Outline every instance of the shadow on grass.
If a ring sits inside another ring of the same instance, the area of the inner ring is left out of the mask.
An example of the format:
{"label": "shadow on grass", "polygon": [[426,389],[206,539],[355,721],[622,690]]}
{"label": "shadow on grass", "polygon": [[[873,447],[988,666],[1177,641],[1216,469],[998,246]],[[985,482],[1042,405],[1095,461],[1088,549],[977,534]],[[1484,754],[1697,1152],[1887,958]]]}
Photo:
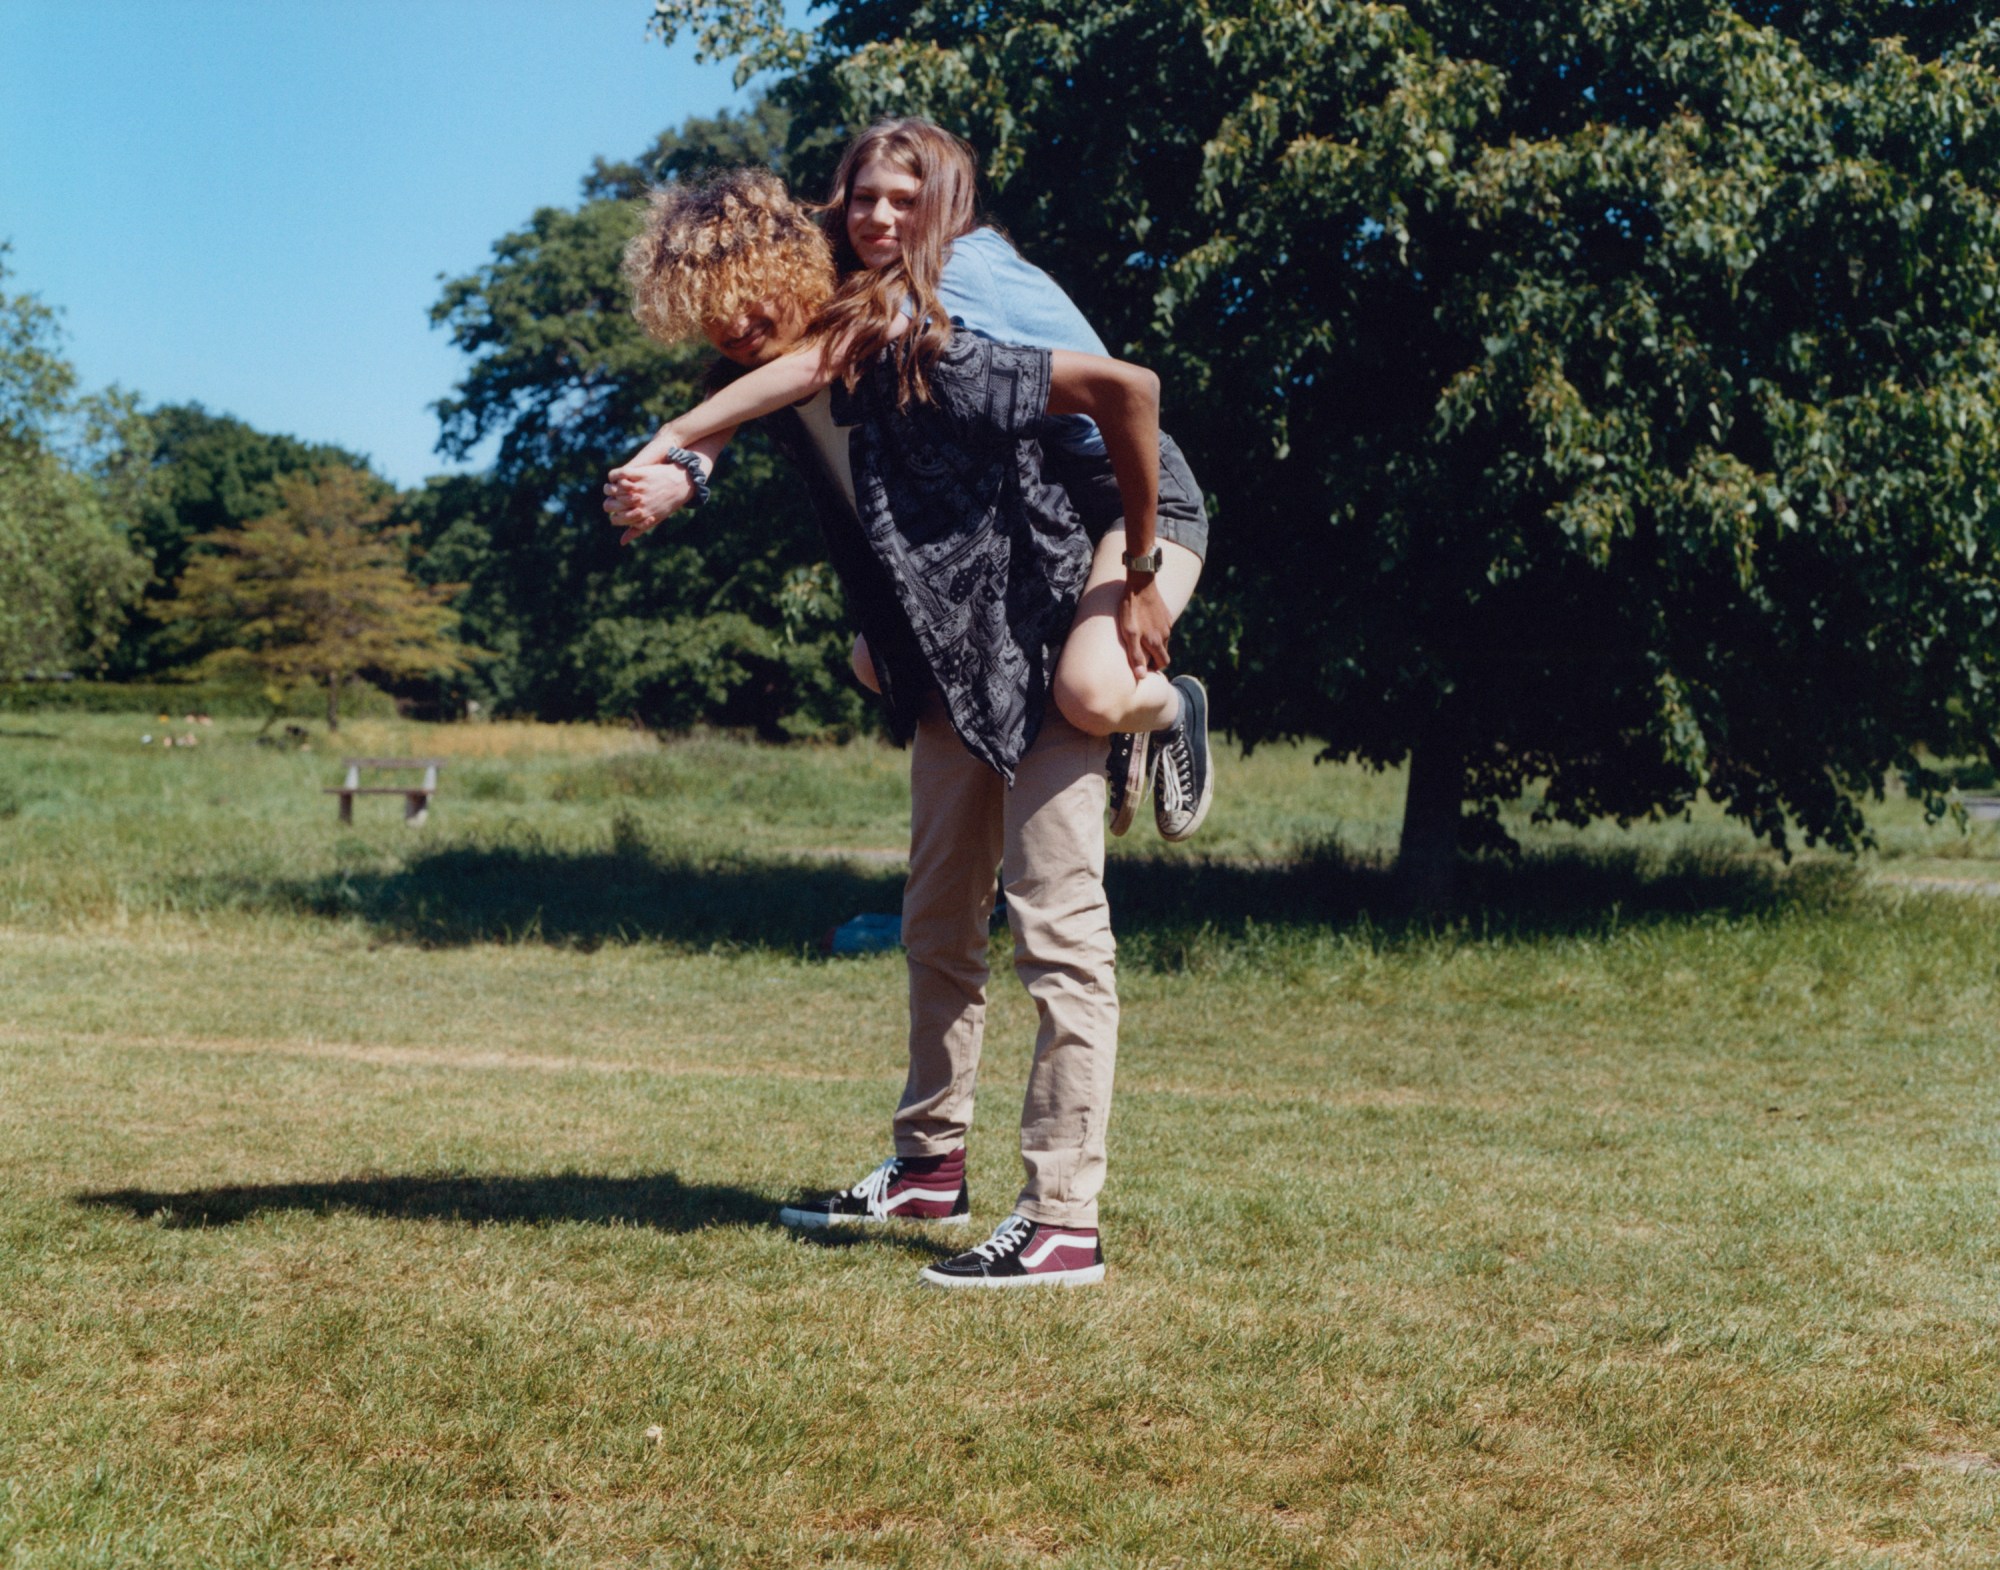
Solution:
{"label": "shadow on grass", "polygon": [[230,891],[231,903],[271,904],[326,917],[359,916],[385,939],[439,947],[490,942],[535,942],[590,949],[609,942],[656,941],[694,949],[750,949],[798,953],[814,948],[828,930],[858,913],[900,910],[901,869],[877,871],[837,861],[694,857],[621,835],[608,849],[560,849],[534,844],[459,844],[417,854],[398,869],[339,872],[306,881]]}
{"label": "shadow on grass", "polygon": [[1776,857],[1723,849],[1685,848],[1666,853],[1637,847],[1540,850],[1513,856],[1467,856],[1459,864],[1456,911],[1449,917],[1411,918],[1401,913],[1389,865],[1351,854],[1336,844],[1321,844],[1286,862],[1262,864],[1157,858],[1116,862],[1107,871],[1107,884],[1120,937],[1165,937],[1196,932],[1245,932],[1252,928],[1364,929],[1387,944],[1452,934],[1481,939],[1521,939],[1601,933],[1621,927],[1716,916],[1748,916],[1833,907],[1853,898],[1861,883],[1851,863],[1781,863]]}
{"label": "shadow on grass", "polygon": [[685,1184],[674,1173],[629,1177],[565,1173],[540,1175],[433,1174],[347,1178],[322,1182],[220,1186],[175,1192],[128,1189],[78,1194],[77,1204],[120,1210],[174,1229],[238,1225],[266,1212],[354,1213],[406,1220],[446,1221],[470,1224],[541,1224],[569,1222],[632,1226],[679,1233],[715,1226],[773,1225],[777,1200],[736,1186]]}
{"label": "shadow on grass", "polygon": [[[1105,876],[1123,963],[1180,969],[1194,946],[1234,943],[1252,935],[1358,932],[1388,944],[1441,937],[1528,940],[1717,915],[1741,916],[1830,907],[1854,897],[1859,875],[1850,864],[1780,862],[1730,849],[1609,847],[1468,858],[1461,864],[1459,912],[1448,921],[1403,919],[1385,866],[1324,843],[1285,861],[1249,862],[1180,855],[1113,859]],[[603,848],[554,847],[536,841],[464,842],[419,852],[398,868],[346,871],[294,882],[233,885],[213,891],[228,903],[363,920],[386,941],[445,946],[500,941],[593,948],[607,942],[656,941],[693,949],[808,953],[829,929],[858,913],[900,910],[902,870],[787,857],[701,856],[653,844],[626,821]]]}
{"label": "shadow on grass", "polygon": [[[673,1174],[627,1177],[567,1173],[543,1175],[424,1174],[267,1185],[228,1185],[174,1192],[128,1189],[73,1195],[78,1205],[123,1211],[171,1229],[219,1228],[240,1224],[265,1213],[287,1211],[318,1215],[347,1214],[471,1225],[543,1225],[569,1222],[685,1233],[716,1227],[775,1227],[779,1198],[740,1187],[685,1183]],[[893,1230],[841,1230],[792,1234],[809,1245],[837,1249],[868,1242],[928,1258],[948,1257],[964,1245]]]}
{"label": "shadow on grass", "polygon": [[61,739],[58,734],[29,730],[16,730],[0,726],[0,738],[9,739],[40,740],[52,741]]}

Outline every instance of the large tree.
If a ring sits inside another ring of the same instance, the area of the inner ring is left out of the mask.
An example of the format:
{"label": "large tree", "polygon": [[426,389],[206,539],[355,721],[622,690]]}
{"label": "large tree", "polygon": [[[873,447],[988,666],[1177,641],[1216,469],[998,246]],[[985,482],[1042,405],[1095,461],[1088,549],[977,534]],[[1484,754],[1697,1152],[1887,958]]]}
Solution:
{"label": "large tree", "polygon": [[242,528],[279,507],[278,479],[339,468],[368,473],[366,460],[340,447],[262,432],[231,416],[212,413],[196,403],[153,408],[146,417],[153,444],[147,493],[138,509],[133,533],[136,544],[151,558],[152,578],[148,598],[135,607],[109,660],[110,674],[127,679],[150,677],[189,662],[207,651],[187,644],[193,630],[187,622],[168,623],[161,614],[174,595],[190,554],[213,548],[195,545],[199,537]]}
{"label": "large tree", "polygon": [[102,663],[146,577],[146,558],[133,546],[130,529],[144,495],[149,433],[128,395],[117,393],[79,395],[75,370],[63,356],[54,312],[34,296],[5,292],[4,247],[0,247],[0,678],[92,668]]}
{"label": "large tree", "polygon": [[776,91],[802,125],[855,125],[882,113],[931,112],[983,150],[997,212],[1118,343],[1166,373],[1168,418],[1216,495],[1218,531],[1199,642],[1215,668],[1218,712],[1243,739],[1314,735],[1336,756],[1412,765],[1401,865],[1419,905],[1442,899],[1468,824],[1491,841],[1498,807],[1529,790],[1544,814],[1569,821],[1678,812],[1702,789],[1771,841],[1863,842],[1860,802],[1896,767],[1933,786],[1919,749],[1981,750],[2000,729],[2000,440],[1993,381],[2000,364],[2000,29],[1981,6],[1854,0],[1718,5],[1682,0],[1434,0],[1402,6],[1262,0],[832,0],[816,36],[790,31],[775,0],[658,0],[663,32],[695,27],[707,51],[790,73]]}
{"label": "large tree", "polygon": [[166,620],[201,625],[214,649],[200,664],[208,671],[249,663],[280,689],[307,682],[325,689],[328,730],[338,729],[340,695],[348,680],[363,675],[399,678],[460,672],[477,653],[452,636],[459,617],[448,603],[459,585],[430,585],[413,578],[406,565],[408,527],[386,527],[393,498],[379,481],[350,467],[280,477],[277,509],[239,529],[221,529],[201,537],[178,582],[176,598],[164,608]]}
{"label": "large tree", "polygon": [[633,162],[596,164],[577,208],[539,210],[526,227],[499,240],[486,267],[448,283],[432,315],[471,358],[454,396],[440,404],[443,451],[462,457],[494,441],[495,462],[482,479],[437,481],[407,507],[428,550],[429,570],[464,581],[467,632],[499,655],[481,678],[496,704],[553,718],[630,716],[663,727],[701,722],[748,726],[772,735],[859,724],[865,711],[846,683],[837,602],[816,588],[823,548],[801,493],[754,432],[735,445],[708,506],[682,515],[633,548],[621,549],[601,510],[603,477],[669,415],[698,400],[697,378],[712,356],[705,347],[664,348],[647,339],[633,317],[618,259],[638,225],[646,186],[718,166],[772,160],[785,137],[783,113],[762,105],[745,114],[690,120]]}

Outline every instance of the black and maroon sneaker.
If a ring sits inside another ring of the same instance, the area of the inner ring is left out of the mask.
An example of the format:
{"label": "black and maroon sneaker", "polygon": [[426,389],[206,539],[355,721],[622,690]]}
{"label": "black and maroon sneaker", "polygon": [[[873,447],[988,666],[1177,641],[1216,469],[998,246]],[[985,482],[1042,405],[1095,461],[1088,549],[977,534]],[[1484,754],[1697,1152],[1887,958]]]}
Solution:
{"label": "black and maroon sneaker", "polygon": [[969,1189],[965,1172],[965,1153],[962,1148],[939,1157],[891,1157],[850,1188],[800,1201],[780,1209],[779,1222],[790,1227],[814,1229],[837,1225],[911,1221],[963,1224],[969,1220]]}
{"label": "black and maroon sneaker", "polygon": [[1062,1227],[1034,1222],[1018,1214],[1007,1217],[984,1244],[942,1263],[924,1268],[919,1277],[927,1284],[944,1288],[973,1287],[998,1288],[1039,1285],[1077,1286],[1101,1282],[1106,1274],[1099,1233],[1093,1228]]}

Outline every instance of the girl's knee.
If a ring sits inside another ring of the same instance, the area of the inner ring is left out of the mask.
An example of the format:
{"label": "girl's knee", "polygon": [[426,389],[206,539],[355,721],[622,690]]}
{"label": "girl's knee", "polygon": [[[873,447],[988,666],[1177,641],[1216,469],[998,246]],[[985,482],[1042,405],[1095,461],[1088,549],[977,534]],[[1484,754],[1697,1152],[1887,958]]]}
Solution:
{"label": "girl's knee", "polygon": [[1070,672],[1059,667],[1052,686],[1052,695],[1058,711],[1070,725],[1088,735],[1103,736],[1119,730],[1132,698],[1132,684],[1127,680],[1121,688],[1089,672]]}

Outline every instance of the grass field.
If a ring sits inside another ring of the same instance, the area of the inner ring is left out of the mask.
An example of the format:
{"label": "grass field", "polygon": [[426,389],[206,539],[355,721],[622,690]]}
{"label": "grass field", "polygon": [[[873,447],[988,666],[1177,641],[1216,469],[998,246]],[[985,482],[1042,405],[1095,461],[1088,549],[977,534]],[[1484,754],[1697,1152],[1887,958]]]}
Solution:
{"label": "grass field", "polygon": [[[1278,748],[1225,759],[1216,815],[1192,851],[1120,843],[1112,876],[1125,1020],[1104,1225],[1110,1280],[1091,1292],[944,1295],[913,1284],[942,1245],[916,1229],[816,1245],[771,1223],[794,1187],[851,1180],[881,1155],[902,1069],[900,958],[816,959],[817,934],[856,911],[896,909],[907,804],[902,756],[874,746],[785,750],[559,728],[360,726],[298,754],[218,723],[192,748],[140,746],[154,717],[4,715],[0,735],[0,1566],[1988,1566],[2000,1561],[1999,902],[1938,889],[2000,882],[1994,829],[1930,828],[1900,799],[1876,810],[1882,850],[1857,866],[1803,857],[1786,869],[1712,816],[1632,831],[1531,831],[1524,862],[1476,867],[1464,916],[1436,930],[1388,920],[1378,861],[1394,838],[1400,783]],[[984,1110],[971,1147],[976,1237],[1007,1211],[1032,1008],[1003,968],[993,989]],[[363,800],[347,830],[324,794],[345,751],[449,757],[431,824],[405,830],[394,799]]]}

